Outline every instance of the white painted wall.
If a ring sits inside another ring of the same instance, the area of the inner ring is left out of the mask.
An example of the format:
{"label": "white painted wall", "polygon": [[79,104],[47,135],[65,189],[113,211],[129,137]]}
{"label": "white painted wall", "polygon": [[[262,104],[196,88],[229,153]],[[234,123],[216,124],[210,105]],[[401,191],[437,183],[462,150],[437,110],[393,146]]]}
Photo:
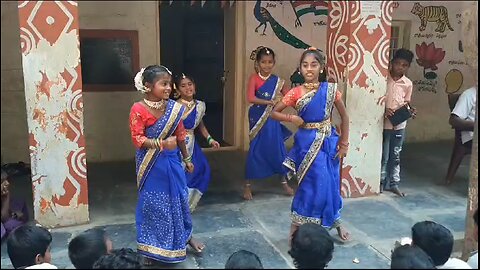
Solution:
{"label": "white painted wall", "polygon": [[[451,69],[458,69],[463,75],[464,80],[462,85],[459,90],[459,93],[468,88],[473,84],[473,79],[472,74],[465,63],[465,58],[463,54],[459,49],[459,42],[462,38],[461,27],[461,14],[468,3],[467,1],[424,1],[418,2],[423,6],[444,6],[447,8],[449,21],[454,31],[447,29],[442,33],[435,32],[437,25],[435,22],[428,22],[425,30],[420,32],[419,28],[421,22],[419,17],[411,13],[413,7],[415,2],[411,1],[398,1],[398,6],[393,13],[393,20],[404,20],[411,23],[410,36],[407,48],[413,51],[415,55],[415,59],[419,59],[416,50],[416,45],[424,42],[428,45],[433,41],[436,48],[441,48],[446,52],[443,61],[437,65],[438,69],[434,71],[437,75],[437,79],[431,80],[425,79],[423,72],[423,68],[414,60],[408,72],[408,76],[414,83],[414,89],[412,103],[418,108],[418,115],[417,119],[409,121],[407,128],[407,142],[428,141],[446,139],[452,139],[454,134],[448,122],[450,112],[448,106],[445,77]],[[425,71],[429,72],[432,70],[428,69]]]}

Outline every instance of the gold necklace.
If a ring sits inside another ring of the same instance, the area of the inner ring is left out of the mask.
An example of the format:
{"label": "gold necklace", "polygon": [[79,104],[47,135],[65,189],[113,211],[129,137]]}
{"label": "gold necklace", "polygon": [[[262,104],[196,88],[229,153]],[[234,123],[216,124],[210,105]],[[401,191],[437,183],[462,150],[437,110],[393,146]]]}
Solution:
{"label": "gold necklace", "polygon": [[262,76],[260,72],[258,72],[258,76],[263,80],[265,81],[272,75],[270,74],[266,76]]}
{"label": "gold necklace", "polygon": [[154,109],[161,110],[161,111],[165,110],[166,104],[166,100],[156,101],[150,101],[146,99],[144,99],[145,104],[149,107]]}
{"label": "gold necklace", "polygon": [[189,101],[187,101],[182,98],[181,100],[180,98],[181,103],[185,105],[189,111],[191,109],[195,106],[195,100]]}
{"label": "gold necklace", "polygon": [[320,84],[319,82],[315,83],[304,83],[303,85],[307,91],[317,90]]}

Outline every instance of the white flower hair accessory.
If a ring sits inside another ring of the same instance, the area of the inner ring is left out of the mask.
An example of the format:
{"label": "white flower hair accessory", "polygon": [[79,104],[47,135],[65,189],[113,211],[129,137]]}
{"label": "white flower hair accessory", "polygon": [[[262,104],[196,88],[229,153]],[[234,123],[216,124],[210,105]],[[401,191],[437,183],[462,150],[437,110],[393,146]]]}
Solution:
{"label": "white flower hair accessory", "polygon": [[146,68],[142,68],[136,75],[134,79],[135,87],[137,90],[143,93],[145,93],[149,92],[149,89],[143,85],[143,73],[145,69]]}

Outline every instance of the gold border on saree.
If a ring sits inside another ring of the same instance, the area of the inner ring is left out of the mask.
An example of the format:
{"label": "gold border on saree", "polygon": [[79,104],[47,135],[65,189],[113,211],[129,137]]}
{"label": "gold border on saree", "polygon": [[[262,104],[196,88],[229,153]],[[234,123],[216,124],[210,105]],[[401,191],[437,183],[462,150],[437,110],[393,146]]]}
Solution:
{"label": "gold border on saree", "polygon": [[332,125],[331,124],[330,118],[321,122],[309,123],[305,123],[300,126],[300,128],[307,129],[318,129],[318,130],[326,128]]}
{"label": "gold border on saree", "polygon": [[[148,149],[147,153],[146,154],[139,167],[139,170],[137,176],[137,188],[140,189],[140,184],[146,170],[156,151],[160,151],[157,149]],[[160,138],[164,138],[165,136],[171,128],[177,119],[178,115],[181,110],[183,106],[184,105],[178,104],[180,103],[175,102],[174,107],[173,105],[172,111],[168,120],[162,132],[159,137]]]}
{"label": "gold border on saree", "polygon": [[144,244],[137,243],[137,249],[143,251],[153,254],[163,256],[163,257],[174,258],[185,257],[186,255],[186,249],[178,250],[172,250],[174,251],[167,250],[160,248]]}
{"label": "gold border on saree", "polygon": [[[250,141],[253,140],[269,118],[274,106],[270,105],[268,105],[265,110],[263,114],[262,114],[257,122],[254,126],[249,133],[249,137]],[[280,91],[280,90],[283,86],[285,81],[282,78],[281,80],[278,76],[278,80],[271,100],[277,100],[279,95]]]}

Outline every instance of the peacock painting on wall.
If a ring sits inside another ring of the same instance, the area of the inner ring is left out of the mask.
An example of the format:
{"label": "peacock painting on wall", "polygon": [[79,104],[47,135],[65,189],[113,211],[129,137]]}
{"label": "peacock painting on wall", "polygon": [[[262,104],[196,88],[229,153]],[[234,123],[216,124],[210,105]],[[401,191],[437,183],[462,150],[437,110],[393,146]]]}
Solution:
{"label": "peacock painting on wall", "polygon": [[[267,8],[262,6],[262,0],[257,0],[253,10],[254,17],[259,23],[255,30],[256,33],[262,32],[259,34],[264,36],[268,25],[269,24],[277,38],[283,42],[297,49],[305,49],[311,46],[288,31],[285,27],[281,25],[279,21],[271,15]],[[295,27],[303,26],[300,19],[303,15],[312,14],[315,16],[328,16],[328,6],[326,1],[295,1],[291,0],[288,1],[292,8],[296,18],[295,21]],[[286,0],[281,2],[287,2]]]}

